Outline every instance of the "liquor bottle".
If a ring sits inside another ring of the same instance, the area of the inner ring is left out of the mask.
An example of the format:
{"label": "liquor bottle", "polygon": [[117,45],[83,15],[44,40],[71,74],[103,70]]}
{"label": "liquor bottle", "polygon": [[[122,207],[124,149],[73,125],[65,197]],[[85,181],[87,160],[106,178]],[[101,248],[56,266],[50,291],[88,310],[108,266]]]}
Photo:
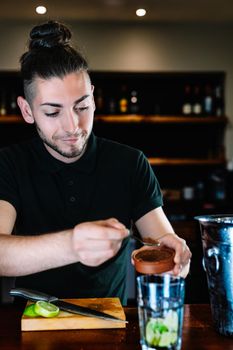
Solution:
{"label": "liquor bottle", "polygon": [[213,115],[213,100],[212,89],[211,85],[207,84],[205,87],[205,92],[203,104],[203,111],[205,115]]}
{"label": "liquor bottle", "polygon": [[226,183],[226,189],[227,201],[228,203],[232,203],[233,199],[233,158],[227,162]]}
{"label": "liquor bottle", "polygon": [[182,114],[187,115],[191,115],[192,111],[191,91],[191,87],[190,85],[186,85],[184,91],[184,98],[182,108]]}
{"label": "liquor bottle", "polygon": [[131,114],[137,114],[139,111],[138,94],[136,90],[132,90],[130,96],[130,107],[129,109]]}
{"label": "liquor bottle", "polygon": [[5,116],[7,114],[6,101],[6,93],[2,91],[0,97],[0,114],[1,116]]}
{"label": "liquor bottle", "polygon": [[20,114],[19,113],[19,111],[17,103],[16,95],[17,94],[13,91],[10,97],[9,110],[9,114],[14,115]]}
{"label": "liquor bottle", "polygon": [[126,85],[122,85],[121,89],[121,93],[119,101],[119,110],[120,114],[124,114],[128,113],[128,109],[129,105],[127,94],[127,87]]}
{"label": "liquor bottle", "polygon": [[221,85],[217,85],[215,88],[215,93],[214,110],[214,114],[219,117],[224,115],[224,111],[223,96],[222,87]]}
{"label": "liquor bottle", "polygon": [[212,199],[214,201],[224,201],[226,198],[226,176],[224,171],[222,170],[216,170],[216,171],[210,174],[209,181],[210,199]]}
{"label": "liquor bottle", "polygon": [[104,111],[104,103],[103,90],[101,88],[97,88],[96,93],[95,99],[96,109],[96,113],[99,114],[103,113]]}
{"label": "liquor bottle", "polygon": [[201,180],[197,182],[195,188],[195,198],[200,201],[204,200],[205,196],[205,185],[203,181]]}
{"label": "liquor bottle", "polygon": [[194,88],[194,93],[192,109],[192,113],[196,116],[197,116],[201,115],[202,111],[202,107],[200,91],[200,88],[197,84]]}
{"label": "liquor bottle", "polygon": [[111,114],[116,114],[117,110],[116,106],[116,102],[115,98],[111,97],[110,96],[108,103],[108,112]]}

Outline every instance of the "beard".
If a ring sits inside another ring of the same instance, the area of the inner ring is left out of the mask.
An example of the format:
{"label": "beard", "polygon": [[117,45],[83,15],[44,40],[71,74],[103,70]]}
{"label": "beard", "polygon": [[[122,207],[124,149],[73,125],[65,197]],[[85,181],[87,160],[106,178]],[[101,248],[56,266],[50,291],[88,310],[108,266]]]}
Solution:
{"label": "beard", "polygon": [[[76,134],[71,134],[67,133],[63,135],[59,135],[55,136],[52,140],[49,140],[37,124],[35,123],[36,128],[39,135],[41,139],[44,143],[46,145],[51,149],[63,157],[70,159],[73,158],[79,158],[84,154],[90,135],[87,131],[83,130],[80,131],[75,133]],[[65,139],[71,137],[78,138],[79,141],[79,145],[75,144],[71,144],[69,148],[69,150],[62,149],[56,142],[57,141]]]}

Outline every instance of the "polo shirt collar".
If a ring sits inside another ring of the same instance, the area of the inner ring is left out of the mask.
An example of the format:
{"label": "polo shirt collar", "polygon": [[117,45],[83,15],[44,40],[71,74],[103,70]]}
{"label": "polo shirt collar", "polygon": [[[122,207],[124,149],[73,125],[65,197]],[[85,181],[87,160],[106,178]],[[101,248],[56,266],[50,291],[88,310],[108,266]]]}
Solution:
{"label": "polo shirt collar", "polygon": [[94,169],[96,164],[97,154],[97,142],[96,137],[92,132],[89,138],[87,146],[85,152],[80,159],[72,163],[65,163],[53,157],[47,150],[44,145],[43,141],[40,139],[38,143],[38,149],[40,161],[40,169],[49,172],[54,173],[64,169],[64,168],[68,170],[69,168],[78,171],[85,173],[91,173]]}

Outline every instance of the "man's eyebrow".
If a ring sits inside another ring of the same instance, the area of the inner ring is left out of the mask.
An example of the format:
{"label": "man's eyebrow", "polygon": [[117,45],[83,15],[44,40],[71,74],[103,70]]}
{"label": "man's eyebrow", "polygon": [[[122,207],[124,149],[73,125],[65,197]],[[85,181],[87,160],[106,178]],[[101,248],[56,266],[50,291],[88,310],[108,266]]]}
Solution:
{"label": "man's eyebrow", "polygon": [[81,102],[90,96],[89,94],[83,96],[82,97],[77,100],[76,100],[74,104],[77,104]]}
{"label": "man's eyebrow", "polygon": [[[62,104],[49,102],[44,102],[46,103],[42,103],[41,106],[49,106],[61,108],[62,106]],[[76,104],[77,104],[81,102],[90,96],[88,93],[87,95],[85,95],[80,98],[73,103]]]}

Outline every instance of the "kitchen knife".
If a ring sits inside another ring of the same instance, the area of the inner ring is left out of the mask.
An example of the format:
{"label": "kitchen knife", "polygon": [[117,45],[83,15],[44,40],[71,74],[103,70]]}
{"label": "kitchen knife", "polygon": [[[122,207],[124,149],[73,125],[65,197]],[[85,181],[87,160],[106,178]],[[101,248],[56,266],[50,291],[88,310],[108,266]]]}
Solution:
{"label": "kitchen knife", "polygon": [[29,300],[34,301],[44,301],[52,303],[58,306],[60,309],[71,313],[78,314],[91,317],[94,317],[110,321],[128,323],[128,321],[119,319],[119,318],[113,316],[87,307],[81,306],[68,302],[61,300],[54,296],[51,296],[47,294],[38,291],[22,288],[14,288],[10,290],[10,295],[16,297],[22,297]]}

